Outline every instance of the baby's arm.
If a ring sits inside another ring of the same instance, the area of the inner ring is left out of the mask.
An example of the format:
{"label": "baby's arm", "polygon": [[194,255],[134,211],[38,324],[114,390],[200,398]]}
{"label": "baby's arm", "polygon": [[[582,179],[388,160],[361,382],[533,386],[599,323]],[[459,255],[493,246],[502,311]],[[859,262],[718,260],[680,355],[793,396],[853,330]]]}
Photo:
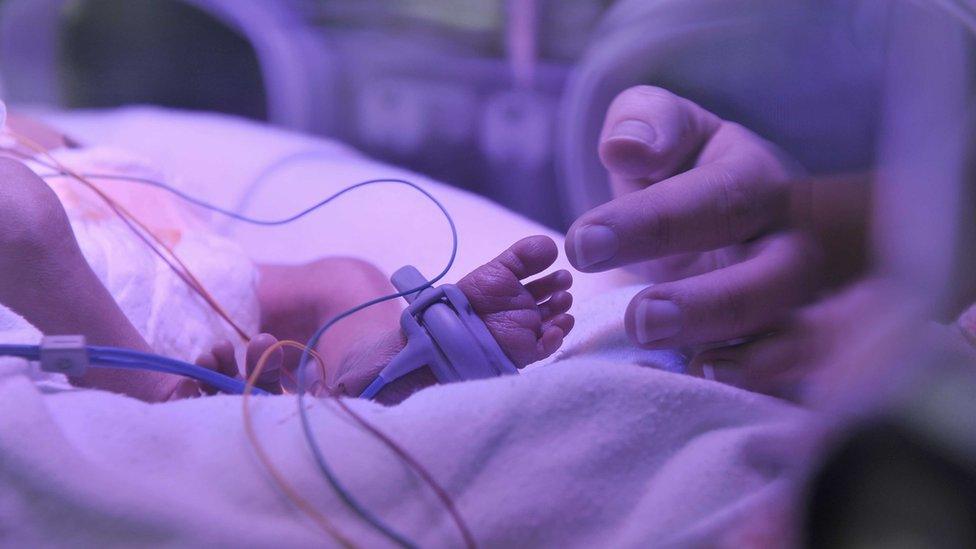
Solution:
{"label": "baby's arm", "polygon": [[[80,334],[85,336],[89,344],[122,347],[149,352],[149,346],[129,321],[87,263],[78,245],[63,207],[54,192],[26,166],[14,160],[0,158],[0,214],[4,227],[0,234],[0,302],[20,315],[44,334]],[[150,401],[167,400],[178,388],[181,378],[150,372],[126,372],[124,376],[110,370],[91,369],[85,376],[71,381],[75,384],[114,391]]]}

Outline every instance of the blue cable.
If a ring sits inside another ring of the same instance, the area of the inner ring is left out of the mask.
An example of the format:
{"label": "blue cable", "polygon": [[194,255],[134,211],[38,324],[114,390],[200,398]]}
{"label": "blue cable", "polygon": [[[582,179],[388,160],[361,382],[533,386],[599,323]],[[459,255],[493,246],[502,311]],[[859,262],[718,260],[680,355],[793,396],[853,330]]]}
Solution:
{"label": "blue cable", "polygon": [[[126,349],[107,347],[89,346],[89,356],[95,365],[103,364],[121,368],[142,368],[165,373],[170,373],[192,378],[214,387],[223,392],[233,394],[243,394],[247,384],[242,380],[229,377],[200,366],[157,355]],[[252,388],[252,394],[269,394],[259,388]]]}
{"label": "blue cable", "polygon": [[[210,385],[225,393],[242,394],[247,386],[242,380],[234,379],[202,367],[166,357],[120,348],[93,346],[87,346],[87,350],[90,366],[126,369],[148,370],[191,378]],[[40,345],[0,345],[0,356],[11,356],[33,361],[40,361]],[[264,395],[269,393],[257,388],[252,388],[252,394]]]}
{"label": "blue cable", "polygon": [[0,346],[0,356],[10,356],[24,359],[30,361],[36,361],[40,360],[40,348],[36,345],[23,345],[5,344]]}
{"label": "blue cable", "polygon": [[[369,307],[421,291],[441,280],[449,271],[455,262],[458,248],[458,235],[454,220],[441,202],[417,184],[403,179],[393,178],[379,178],[360,182],[340,190],[310,207],[290,216],[275,220],[258,219],[223,208],[194,197],[162,182],[153,179],[110,174],[100,174],[84,173],[83,177],[127,181],[145,184],[164,190],[187,202],[239,221],[259,226],[277,226],[293,222],[311,213],[347,193],[365,186],[384,183],[403,184],[419,192],[436,205],[448,222],[452,237],[452,248],[447,264],[440,273],[426,283],[416,288],[379,297],[352,308],[334,317],[319,328],[308,342],[300,360],[297,396],[298,409],[305,438],[320,471],[343,502],[359,516],[396,544],[409,548],[418,547],[415,543],[398,533],[359,504],[340,482],[326,461],[312,430],[304,403],[306,366],[310,357],[309,349],[314,348],[325,332],[339,321]],[[289,161],[305,157],[311,157],[326,153],[317,151],[308,151],[287,157]],[[271,169],[264,170],[259,179],[267,177],[270,173],[287,165],[287,162],[276,162]],[[70,175],[58,172],[44,177],[70,177]],[[39,161],[37,162],[51,169],[58,170],[56,166]]]}
{"label": "blue cable", "polygon": [[406,184],[421,193],[435,204],[443,214],[450,227],[452,238],[452,246],[450,256],[446,265],[440,273],[423,285],[401,292],[393,293],[370,300],[335,316],[319,328],[310,339],[303,351],[299,364],[299,371],[297,391],[298,409],[304,434],[311,451],[320,470],[343,501],[361,517],[396,543],[404,547],[417,547],[414,543],[400,535],[361,506],[338,481],[325,459],[321,449],[312,431],[308,414],[304,403],[306,366],[310,357],[310,350],[316,347],[323,334],[335,324],[347,317],[374,305],[416,293],[433,285],[447,274],[455,261],[458,248],[458,238],[456,226],[453,219],[442,203],[425,190],[413,183],[397,180]]}
{"label": "blue cable", "polygon": [[[429,198],[433,198],[416,184],[406,180],[395,178],[380,178],[363,181],[342,189],[297,213],[278,219],[260,219],[226,209],[190,195],[180,190],[159,181],[147,178],[109,174],[83,173],[82,177],[101,179],[127,181],[143,184],[161,189],[187,202],[235,220],[253,225],[264,226],[278,226],[288,224],[298,220],[306,216],[345,194],[349,192],[364,186],[382,183],[395,183],[408,185],[424,193]],[[68,174],[59,173],[55,174],[46,174],[41,178],[64,177],[73,177]],[[49,168],[57,169],[53,166],[39,162]]]}

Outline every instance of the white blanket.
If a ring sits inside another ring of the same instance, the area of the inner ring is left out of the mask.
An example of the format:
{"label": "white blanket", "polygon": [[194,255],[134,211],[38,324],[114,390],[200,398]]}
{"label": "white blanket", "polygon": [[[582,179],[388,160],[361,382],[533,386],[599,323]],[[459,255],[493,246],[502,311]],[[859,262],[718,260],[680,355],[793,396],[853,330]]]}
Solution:
{"label": "white blanket", "polygon": [[[769,456],[772,446],[791,443],[804,414],[780,402],[713,383],[647,367],[668,360],[665,354],[636,351],[619,337],[619,311],[603,305],[581,313],[581,337],[556,362],[519,376],[426,389],[394,409],[356,400],[351,405],[415,456],[453,496],[481,546],[636,546],[681,544],[728,535],[765,504],[776,500],[788,471],[784,463]],[[242,429],[241,397],[225,396],[154,405],[95,391],[78,391],[44,396],[22,376],[0,378],[0,538],[8,545],[56,544],[93,546],[105,544],[299,546],[319,545],[329,540],[279,493],[255,458]],[[460,539],[447,514],[428,489],[393,455],[328,402],[316,402],[310,410],[314,430],[331,465],[359,501],[422,546],[457,547]],[[275,461],[301,493],[359,544],[380,547],[380,538],[342,506],[315,468],[301,433],[293,397],[256,398],[253,402],[258,432]],[[627,290],[608,297],[607,304],[619,305],[633,291]]]}

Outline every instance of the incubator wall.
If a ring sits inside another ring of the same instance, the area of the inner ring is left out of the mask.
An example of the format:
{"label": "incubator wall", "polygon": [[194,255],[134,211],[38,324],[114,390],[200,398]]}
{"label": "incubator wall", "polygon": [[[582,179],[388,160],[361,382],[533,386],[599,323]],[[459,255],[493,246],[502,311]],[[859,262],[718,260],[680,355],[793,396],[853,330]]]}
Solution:
{"label": "incubator wall", "polygon": [[608,5],[609,0],[539,1],[473,0],[464,2],[424,1],[399,2],[336,0],[149,0],[138,2],[115,0],[5,0],[0,17],[0,45],[3,77],[12,83],[9,93],[14,102],[86,108],[145,102],[179,108],[227,112],[340,139],[371,154],[484,195],[552,227],[565,228],[568,224],[555,167],[558,104],[570,71],[589,44],[588,37]]}

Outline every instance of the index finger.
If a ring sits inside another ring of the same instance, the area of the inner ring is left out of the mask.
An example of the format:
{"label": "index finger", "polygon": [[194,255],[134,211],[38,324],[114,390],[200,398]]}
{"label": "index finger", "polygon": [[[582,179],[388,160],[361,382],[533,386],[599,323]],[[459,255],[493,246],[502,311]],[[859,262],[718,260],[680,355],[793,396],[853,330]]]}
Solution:
{"label": "index finger", "polygon": [[789,214],[790,186],[786,170],[771,147],[757,136],[735,124],[724,123],[700,155],[698,167],[638,191],[621,196],[582,215],[571,227],[566,236],[566,253],[571,263],[580,271],[601,271],[640,261],[664,257],[680,253],[706,251],[750,240],[770,229],[785,223]]}

